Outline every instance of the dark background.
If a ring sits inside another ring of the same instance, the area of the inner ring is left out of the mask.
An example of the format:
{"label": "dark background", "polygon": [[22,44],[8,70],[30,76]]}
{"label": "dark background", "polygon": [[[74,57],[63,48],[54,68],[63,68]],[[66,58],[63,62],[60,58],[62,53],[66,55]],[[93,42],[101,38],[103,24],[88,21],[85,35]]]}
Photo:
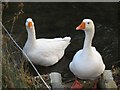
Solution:
{"label": "dark background", "polygon": [[[71,43],[66,50],[66,52],[63,58],[56,64],[50,67],[46,67],[36,66],[40,73],[47,73],[53,71],[57,71],[61,73],[62,73],[63,77],[66,77],[72,75],[70,71],[69,70],[68,66],[74,55],[79,49],[82,49],[84,39],[84,35],[83,31],[77,31],[75,30],[76,26],[78,26],[84,18],[89,18],[93,20],[96,26],[96,32],[93,41],[93,46],[95,46],[97,50],[101,53],[102,56],[107,69],[111,69],[112,65],[118,65],[118,3],[108,2],[101,3],[95,2],[97,3],[92,2],[87,3],[79,2],[43,2],[37,3],[39,2],[27,3],[27,2],[22,4],[24,5],[23,9],[24,14],[19,15],[18,19],[16,20],[13,28],[12,35],[20,46],[23,47],[27,39],[27,33],[25,27],[25,22],[28,17],[32,18],[35,24],[37,38],[49,38],[60,37],[69,36],[72,38]],[[3,15],[2,20],[3,18],[3,23],[10,32],[12,22],[7,23],[5,22],[15,16],[15,13],[19,11],[21,8],[18,3],[8,3],[8,8],[3,10]],[[31,67],[30,71],[35,74]]]}

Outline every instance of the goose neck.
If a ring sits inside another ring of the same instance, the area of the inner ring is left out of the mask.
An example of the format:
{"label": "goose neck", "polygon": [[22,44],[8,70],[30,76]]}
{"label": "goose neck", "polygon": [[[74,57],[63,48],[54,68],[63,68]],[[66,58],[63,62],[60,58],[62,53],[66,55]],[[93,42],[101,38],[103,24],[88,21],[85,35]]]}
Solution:
{"label": "goose neck", "polygon": [[34,27],[29,29],[27,27],[28,37],[28,42],[34,42],[36,40],[36,36]]}
{"label": "goose neck", "polygon": [[94,34],[94,30],[88,30],[90,31],[85,31],[85,39],[83,49],[86,50],[91,50],[92,41]]}

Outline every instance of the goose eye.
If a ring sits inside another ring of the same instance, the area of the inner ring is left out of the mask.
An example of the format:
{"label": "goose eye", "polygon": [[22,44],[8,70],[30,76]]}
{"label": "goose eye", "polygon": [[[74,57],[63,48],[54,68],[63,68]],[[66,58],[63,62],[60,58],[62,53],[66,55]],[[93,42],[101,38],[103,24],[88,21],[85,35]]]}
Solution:
{"label": "goose eye", "polygon": [[87,24],[90,24],[88,21]]}

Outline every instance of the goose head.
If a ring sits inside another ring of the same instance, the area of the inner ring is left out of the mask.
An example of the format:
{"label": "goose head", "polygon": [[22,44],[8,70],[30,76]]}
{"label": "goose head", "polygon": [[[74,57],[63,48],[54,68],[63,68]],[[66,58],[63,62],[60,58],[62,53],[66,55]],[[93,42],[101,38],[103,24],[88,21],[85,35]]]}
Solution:
{"label": "goose head", "polygon": [[34,27],[34,23],[32,19],[31,18],[27,18],[29,19],[26,19],[26,23],[25,24],[27,29],[33,29]]}
{"label": "goose head", "polygon": [[76,30],[83,30],[87,32],[88,31],[94,30],[94,24],[92,20],[90,19],[84,19],[81,24],[77,27],[76,26]]}
{"label": "goose head", "polygon": [[81,24],[77,27],[76,26],[76,30],[83,30],[85,33],[85,38],[83,50],[84,48],[86,52],[87,51],[90,49],[91,49],[92,40],[94,36],[95,29],[93,28],[95,27],[93,21],[90,19],[84,19]]}

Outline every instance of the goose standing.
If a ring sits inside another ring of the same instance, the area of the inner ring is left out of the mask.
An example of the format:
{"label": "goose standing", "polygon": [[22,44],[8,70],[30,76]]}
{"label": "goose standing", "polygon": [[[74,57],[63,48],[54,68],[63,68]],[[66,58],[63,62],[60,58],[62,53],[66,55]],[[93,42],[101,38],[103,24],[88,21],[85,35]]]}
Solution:
{"label": "goose standing", "polygon": [[84,79],[93,80],[97,79],[97,77],[101,75],[104,71],[105,70],[105,66],[103,62],[102,57],[99,52],[95,49],[96,48],[91,46],[92,44],[92,40],[94,35],[95,29],[95,27],[93,21],[90,19],[84,19],[80,25],[75,29],[78,30],[84,30],[85,34],[85,39],[83,49],[79,50],[74,56],[72,61],[69,65],[70,70],[74,75],[80,79]]}
{"label": "goose standing", "polygon": [[63,57],[65,50],[70,43],[71,38],[69,37],[60,38],[48,39],[40,38],[42,39],[36,39],[35,28],[34,23],[31,18],[29,18],[25,21],[27,22],[25,23],[28,35],[28,37],[24,47],[23,46],[23,50],[34,64],[45,66],[50,66],[55,64],[56,63]]}

